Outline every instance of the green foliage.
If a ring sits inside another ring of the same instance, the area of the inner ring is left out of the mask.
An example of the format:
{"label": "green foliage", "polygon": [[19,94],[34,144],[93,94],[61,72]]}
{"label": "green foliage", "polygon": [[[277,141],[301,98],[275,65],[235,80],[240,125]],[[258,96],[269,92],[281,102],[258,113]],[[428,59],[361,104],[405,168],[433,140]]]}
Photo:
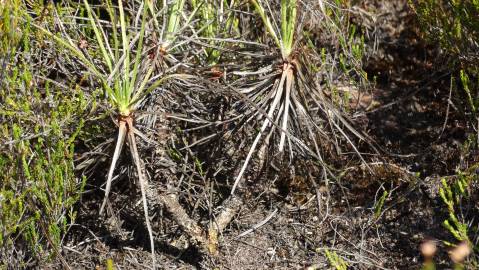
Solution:
{"label": "green foliage", "polygon": [[113,270],[115,269],[113,260],[111,259],[107,259],[106,262],[106,270]]}
{"label": "green foliage", "polygon": [[[73,85],[68,86],[69,91],[51,84],[48,79],[39,84],[38,76],[40,71],[31,69],[31,58],[25,58],[32,53],[30,39],[37,37],[24,13],[25,7],[18,1],[8,1],[0,9],[0,56],[6,56],[2,60],[5,66],[3,77],[0,84],[0,145],[0,240],[0,269],[11,265],[10,256],[19,257],[21,253],[34,257],[39,261],[44,261],[57,254],[63,237],[69,226],[75,219],[76,213],[73,206],[79,200],[85,181],[76,177],[74,171],[74,143],[84,123],[81,115],[86,110],[88,102],[82,92]],[[19,254],[12,254],[16,250]]]}
{"label": "green foliage", "polygon": [[[10,245],[20,241],[25,241],[34,253],[40,255],[44,250],[43,246],[49,246],[54,251],[58,248],[63,234],[66,230],[69,222],[74,220],[75,216],[73,206],[79,198],[84,183],[75,177],[73,162],[74,141],[83,124],[82,120],[77,118],[78,113],[84,111],[86,107],[86,102],[81,92],[73,91],[70,96],[55,88],[50,89],[47,83],[45,89],[50,101],[42,98],[41,90],[35,87],[29,87],[31,74],[26,65],[13,71],[13,76],[8,78],[8,88],[3,88],[1,96],[5,98],[5,106],[0,109],[0,128],[3,138],[9,138],[1,143],[9,146],[0,150],[0,171],[2,171],[2,179],[0,188],[0,246],[5,244]],[[19,90],[22,94],[18,95]]]}
{"label": "green foliage", "polygon": [[386,199],[389,194],[385,189],[382,195],[379,199],[374,206],[374,215],[377,220],[381,215],[383,209],[384,203]]}
{"label": "green foliage", "polygon": [[[137,80],[140,76],[139,71],[144,40],[144,36],[146,24],[146,11],[147,5],[144,5],[138,41],[136,44],[137,50],[135,55],[130,47],[130,43],[134,39],[133,34],[127,32],[127,18],[122,5],[122,1],[118,1],[119,9],[118,7],[119,19],[116,16],[116,11],[112,6],[111,1],[107,1],[107,9],[113,21],[119,21],[120,27],[120,33],[115,30],[112,37],[114,45],[113,52],[110,46],[110,39],[101,34],[105,32],[89,4],[87,0],[84,1],[91,27],[95,34],[95,40],[102,53],[102,59],[108,69],[108,73],[103,73],[97,70],[92,62],[77,48],[72,46],[68,46],[65,40],[59,38],[57,41],[61,44],[70,49],[72,53],[80,57],[84,64],[89,67],[96,77],[102,82],[103,86],[108,93],[111,99],[111,103],[115,106],[119,114],[123,116],[129,116],[131,112],[144,94],[145,87],[150,77],[153,70],[152,64],[141,83],[137,85]],[[115,67],[121,64],[124,70],[116,71]],[[112,74],[113,79],[113,83],[108,83],[108,77]],[[123,54],[123,61],[119,58],[121,51]],[[131,70],[131,59],[133,59],[133,69]]]}
{"label": "green foliage", "polygon": [[[281,0],[281,20],[279,23],[281,26],[281,31],[279,32],[274,30],[272,22],[271,10],[269,9],[269,5],[267,5],[260,0],[253,0],[252,2],[254,6],[256,11],[260,16],[266,28],[266,30],[273,39],[280,50],[283,58],[283,60],[288,60],[293,50],[295,29],[296,23],[297,8],[298,4],[297,4],[296,0]],[[268,8],[264,9],[266,5]]]}
{"label": "green foliage", "polygon": [[[478,253],[479,247],[474,244],[475,242],[473,236],[477,234],[477,229],[473,228],[470,223],[468,218],[463,213],[462,208],[466,204],[471,200],[470,191],[472,187],[478,180],[474,170],[471,169],[472,173],[468,173],[458,172],[456,178],[452,184],[450,184],[444,179],[442,179],[442,187],[439,191],[439,194],[443,202],[447,208],[448,218],[443,223],[444,226],[456,240],[467,243],[468,246],[471,247],[474,253]],[[473,265],[478,264],[475,260],[475,256],[472,256],[471,261],[467,263]],[[446,245],[456,246],[452,243],[445,241]],[[458,267],[462,267],[462,264],[458,264],[455,269]]]}
{"label": "green foliage", "polygon": [[441,179],[443,188],[440,188],[439,193],[443,202],[446,204],[449,217],[443,224],[448,231],[459,241],[467,241],[468,243],[472,243],[469,238],[468,233],[468,228],[467,224],[460,221],[456,212],[456,207],[460,202],[463,197],[467,196],[466,189],[470,183],[470,177],[466,177],[464,174],[459,174],[457,180],[451,185],[448,184],[445,179]]}
{"label": "green foliage", "polygon": [[347,270],[348,264],[334,251],[329,251],[327,248],[324,252],[326,257],[327,257],[329,264],[337,270]]}
{"label": "green foliage", "polygon": [[[315,51],[319,58],[312,62],[308,59],[303,60],[308,63],[308,68],[318,74],[324,74],[329,71],[334,71],[338,76],[335,80],[331,80],[327,75],[323,75],[324,83],[330,92],[332,100],[337,107],[347,112],[351,110],[349,106],[349,101],[353,98],[348,91],[343,91],[337,86],[339,81],[348,88],[357,89],[360,91],[366,91],[373,82],[370,82],[367,73],[363,69],[363,63],[366,53],[366,46],[364,34],[366,30],[359,24],[353,23],[357,20],[354,13],[350,12],[353,1],[347,0],[337,0],[326,3],[320,8],[322,17],[318,18],[310,25],[306,24],[302,29],[302,33],[307,45],[308,49]],[[320,66],[316,66],[319,62]]]}
{"label": "green foliage", "polygon": [[[162,51],[165,55],[175,44],[176,39],[185,26],[189,23],[192,18],[191,16],[185,21],[183,20],[185,13],[185,0],[174,0],[172,1],[147,1],[146,4],[152,16],[153,21],[155,30],[159,35],[159,41]],[[162,17],[163,25],[160,24],[158,17]]]}
{"label": "green foliage", "polygon": [[215,65],[219,63],[222,54],[220,48],[224,47],[226,43],[223,41],[218,40],[218,38],[229,38],[234,35],[238,34],[238,19],[232,11],[236,5],[235,1],[227,0],[217,0],[213,1],[197,0],[191,0],[192,8],[196,11],[195,16],[199,19],[196,27],[200,36],[205,39],[208,46],[205,47],[206,62],[210,65]]}
{"label": "green foliage", "polygon": [[[88,17],[89,23],[84,31],[93,31],[95,37],[92,42],[97,49],[101,52],[99,59],[107,70],[106,72],[92,60],[94,53],[90,51],[86,54],[75,44],[71,42],[72,38],[67,35],[60,37],[39,25],[35,25],[36,28],[51,38],[72,55],[76,57],[94,76],[101,84],[108,96],[111,104],[121,116],[129,116],[145,95],[161,84],[166,77],[150,84],[150,79],[152,75],[155,65],[150,64],[148,69],[144,71],[140,69],[144,61],[142,55],[145,38],[145,34],[147,11],[147,4],[142,7],[140,25],[133,25],[133,17],[128,16],[123,8],[122,1],[118,1],[118,8],[117,10],[109,0],[106,4],[106,9],[112,21],[118,23],[120,26],[119,32],[114,26],[111,35],[108,35],[94,11],[87,0],[83,2]],[[126,29],[135,26],[139,27],[139,32],[131,32]],[[136,50],[129,45],[131,43],[135,44]]]}
{"label": "green foliage", "polygon": [[[464,91],[461,94],[460,101],[465,100],[464,106],[468,106],[476,118],[477,116],[477,107],[479,100],[477,100],[479,85],[479,71],[478,67],[479,61],[479,1],[475,0],[452,0],[448,1],[444,0],[409,0],[410,5],[417,14],[423,31],[431,42],[438,42],[446,54],[450,56],[450,61],[454,72],[460,80],[461,87]],[[466,94],[464,99],[462,94]]]}
{"label": "green foliage", "polygon": [[461,69],[459,73],[460,84],[464,93],[466,97],[466,103],[470,111],[472,111],[473,116],[477,116],[477,109],[479,105],[479,99],[477,95],[479,83],[477,75],[479,75],[479,73],[475,72],[474,69],[465,70]]}
{"label": "green foliage", "polygon": [[477,64],[478,59],[477,54],[478,47],[477,42],[479,35],[479,1],[475,0],[453,0],[449,1],[443,0],[410,0],[409,2],[417,14],[423,28],[429,37],[435,41],[439,41],[442,47],[452,54],[459,56],[461,62],[466,63],[468,62],[473,65]]}
{"label": "green foliage", "polygon": [[168,23],[166,35],[166,39],[168,44],[166,47],[170,46],[168,45],[174,42],[175,36],[179,30],[181,14],[183,11],[185,0],[177,0],[173,2],[173,4],[169,7],[168,14]]}
{"label": "green foliage", "polygon": [[[442,186],[439,190],[439,195],[445,206],[448,217],[443,223],[444,227],[460,244],[443,241],[447,246],[454,247],[450,252],[450,254],[454,253],[456,249],[461,250],[466,246],[470,248],[471,254],[466,261],[458,260],[451,255],[451,259],[454,263],[454,269],[477,269],[478,263],[477,256],[479,249],[477,243],[477,239],[479,231],[477,228],[475,218],[477,215],[477,207],[475,206],[477,199],[477,192],[476,187],[479,182],[477,171],[479,168],[479,163],[475,163],[468,166],[467,170],[457,171],[455,176],[447,180],[441,178]],[[470,135],[461,148],[461,156],[467,156],[477,149],[477,139],[476,135]],[[433,260],[429,263],[434,266]],[[426,266],[422,269],[435,269],[433,268],[425,268]],[[464,253],[464,251],[457,253],[459,254]]]}
{"label": "green foliage", "polygon": [[19,3],[21,1],[11,1],[13,2],[0,5],[0,47],[0,55],[5,57],[8,53],[11,56],[15,53],[19,44],[21,40],[22,36],[18,31],[14,31],[19,28],[19,21],[17,18],[21,15],[21,11]]}

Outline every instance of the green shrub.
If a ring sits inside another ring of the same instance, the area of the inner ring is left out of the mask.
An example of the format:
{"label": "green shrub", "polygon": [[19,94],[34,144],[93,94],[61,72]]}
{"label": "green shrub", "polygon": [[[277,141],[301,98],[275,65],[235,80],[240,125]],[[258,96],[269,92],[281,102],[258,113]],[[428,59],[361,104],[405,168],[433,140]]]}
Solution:
{"label": "green shrub", "polygon": [[475,0],[413,0],[409,0],[410,5],[417,14],[423,31],[430,41],[439,43],[443,51],[449,58],[454,77],[460,79],[456,81],[464,91],[460,91],[460,100],[457,102],[465,101],[464,106],[467,106],[473,113],[474,117],[477,117],[477,107],[479,104],[478,94],[479,78],[479,71],[478,67],[479,61],[479,1]]}
{"label": "green shrub", "polygon": [[[474,173],[458,172],[457,177],[450,185],[445,179],[442,179],[442,187],[439,192],[441,198],[446,207],[448,214],[448,218],[444,220],[443,225],[446,229],[458,242],[468,247],[473,254],[464,262],[459,262],[452,260],[456,263],[454,269],[476,269],[478,265],[477,254],[479,247],[476,243],[477,239],[476,239],[478,231],[473,224],[474,218],[466,214],[473,204],[471,194],[471,190],[472,186],[477,184],[477,177]],[[443,241],[447,246],[456,247],[456,244],[447,241]]]}
{"label": "green shrub", "polygon": [[0,89],[0,191],[0,270],[16,265],[20,268],[26,267],[23,263],[30,259],[40,262],[50,259],[58,252],[63,237],[76,215],[73,206],[79,199],[84,183],[74,172],[74,142],[83,125],[82,114],[87,109],[87,100],[77,86],[66,81],[61,85],[46,79],[41,70],[32,66],[33,54],[30,38],[36,35],[30,29],[29,19],[25,16],[25,7],[18,1],[8,1],[0,9],[0,62],[4,65]]}
{"label": "green shrub", "polygon": [[447,0],[410,0],[410,4],[418,15],[418,18],[424,31],[431,40],[439,41],[443,49],[456,56],[461,63],[468,67],[472,67],[476,65],[479,59],[478,54],[479,45],[477,43],[479,35],[479,1],[475,0]]}
{"label": "green shrub", "polygon": [[[439,190],[440,197],[448,216],[443,222],[443,226],[455,240],[455,244],[448,241],[444,241],[447,247],[457,247],[457,243],[467,246],[472,253],[464,263],[467,269],[476,269],[478,264],[478,257],[479,245],[477,244],[478,236],[477,222],[474,220],[477,215],[477,211],[475,205],[477,198],[477,193],[475,189],[478,183],[477,169],[479,168],[479,164],[475,163],[470,166],[466,170],[458,171],[454,177],[448,180],[442,179],[442,186]],[[462,151],[466,153],[470,152],[472,148],[477,148],[477,143],[474,136],[471,135],[464,145]],[[459,265],[457,266],[462,266],[462,262],[453,261]]]}

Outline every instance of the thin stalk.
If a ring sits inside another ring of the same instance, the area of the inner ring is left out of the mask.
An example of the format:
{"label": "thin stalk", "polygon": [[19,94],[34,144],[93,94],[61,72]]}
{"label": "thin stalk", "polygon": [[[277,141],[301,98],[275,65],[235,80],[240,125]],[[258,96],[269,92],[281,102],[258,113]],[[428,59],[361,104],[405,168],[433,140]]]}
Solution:
{"label": "thin stalk", "polygon": [[287,75],[286,76],[286,87],[285,104],[282,127],[279,148],[279,152],[283,151],[286,135],[284,131],[287,129],[288,117],[290,104],[290,100],[291,90],[293,86],[294,82],[294,76],[291,64],[288,64],[288,68],[286,71]]}
{"label": "thin stalk", "polygon": [[168,12],[168,22],[166,36],[165,43],[166,47],[168,47],[174,39],[178,30],[180,20],[183,9],[185,2],[185,0],[176,0],[170,8]]}
{"label": "thin stalk", "polygon": [[[112,61],[110,56],[107,51],[103,40],[103,36],[102,36],[98,27],[97,24],[100,25],[98,21],[94,18],[91,8],[89,5],[87,0],[82,1],[84,2],[90,22],[90,24],[95,34],[96,38],[104,59],[109,69],[109,72],[112,72],[113,68]],[[108,42],[106,38],[105,37],[105,42]]]}
{"label": "thin stalk", "polygon": [[[142,22],[140,32],[139,42],[138,45],[135,59],[133,72],[130,85],[129,94],[134,92],[136,80],[137,79],[138,71],[141,62],[141,58],[143,46],[145,30],[146,26],[146,5],[144,5],[143,10]],[[130,94],[129,100],[130,102],[131,95],[132,94]]]}
{"label": "thin stalk", "polygon": [[141,191],[143,207],[145,219],[150,240],[151,253],[152,259],[153,269],[156,269],[156,258],[155,253],[154,240],[152,230],[149,219],[146,192],[148,184],[142,170],[141,166],[141,162],[138,151],[135,136],[133,129],[133,121],[130,117],[126,120],[129,127],[128,136],[129,144],[131,153],[133,157],[136,167]]}
{"label": "thin stalk", "polygon": [[113,8],[113,6],[111,0],[107,0],[107,10],[112,21],[113,38],[114,46],[114,58],[115,62],[118,62],[119,60],[119,44],[117,28],[117,19],[116,14]]}
{"label": "thin stalk", "polygon": [[[123,65],[124,70],[123,75],[123,84],[119,87],[121,87],[121,91],[122,101],[120,105],[129,104],[130,94],[132,94],[128,92],[129,88],[130,61],[129,37],[126,33],[126,24],[124,11],[123,7],[122,0],[118,0],[119,9],[120,15],[120,25],[121,29],[122,41],[125,58]],[[129,113],[128,108],[124,108],[123,106],[120,106],[120,114],[127,116]]]}
{"label": "thin stalk", "polygon": [[102,214],[105,206],[107,202],[109,194],[111,188],[111,184],[113,176],[114,170],[116,168],[116,164],[119,158],[120,153],[125,140],[125,136],[127,131],[126,122],[121,120],[119,124],[118,132],[118,136],[111,164],[109,169],[106,186],[104,199],[100,208],[100,215]]}
{"label": "thin stalk", "polygon": [[273,27],[269,18],[266,14],[266,13],[263,7],[258,1],[259,0],[251,0],[256,9],[263,21],[266,27],[268,32],[273,38],[278,47],[278,48],[282,48],[282,44],[279,39],[277,34]]}
{"label": "thin stalk", "polygon": [[158,22],[156,13],[153,7],[153,5],[155,1],[151,0],[146,0],[147,6],[151,13],[153,20],[154,25],[158,30],[160,27],[160,26]]}
{"label": "thin stalk", "polygon": [[102,76],[101,74],[92,62],[87,58],[85,56],[81,50],[77,47],[74,45],[67,42],[61,38],[52,33],[46,29],[40,26],[33,23],[31,24],[34,26],[45,34],[51,37],[52,38],[62,46],[69,50],[70,51],[81,60],[82,63],[97,77],[101,78]]}
{"label": "thin stalk", "polygon": [[130,108],[135,109],[135,106],[141,101],[143,97],[158,87],[165,81],[171,78],[173,78],[178,77],[178,78],[182,77],[184,78],[193,77],[193,76],[185,74],[172,74],[165,76],[164,76],[160,79],[152,83],[149,87],[144,90],[154,69],[154,65],[151,65],[150,68],[145,76],[145,77],[135,94],[131,99],[131,101],[129,105]]}

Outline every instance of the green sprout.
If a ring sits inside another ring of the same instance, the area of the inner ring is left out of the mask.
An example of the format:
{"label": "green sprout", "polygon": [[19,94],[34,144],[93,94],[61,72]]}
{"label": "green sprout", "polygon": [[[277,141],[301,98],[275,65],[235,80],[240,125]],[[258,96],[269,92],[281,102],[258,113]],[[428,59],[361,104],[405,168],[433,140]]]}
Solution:
{"label": "green sprout", "polygon": [[220,39],[227,34],[228,37],[239,32],[238,25],[238,19],[231,10],[233,10],[237,4],[235,1],[221,0],[212,1],[198,0],[192,0],[191,3],[195,9],[198,16],[197,33],[201,38],[207,41],[204,51],[206,56],[207,63],[211,66],[213,66],[219,63],[222,56],[221,49],[225,47],[226,42]]}
{"label": "green sprout", "polygon": [[[185,19],[184,16],[185,6],[186,0],[174,0],[166,2],[159,1],[155,4],[151,1],[147,1],[148,8],[152,15],[155,29],[159,39],[158,43],[159,43],[158,49],[161,54],[166,55],[177,46],[183,44],[176,42],[179,35],[188,25],[192,19],[195,12]],[[161,16],[162,20],[162,26],[158,20],[157,16]],[[156,5],[161,2],[160,6]]]}
{"label": "green sprout", "polygon": [[261,0],[251,0],[256,10],[262,19],[265,26],[268,32],[273,38],[277,46],[280,48],[283,60],[288,60],[293,50],[293,45],[296,21],[297,9],[297,0],[281,0],[281,31],[280,35],[275,31],[273,26],[269,18],[266,13],[265,9],[262,4]]}
{"label": "green sprout", "polygon": [[180,25],[180,16],[183,9],[184,8],[185,0],[176,0],[178,1],[173,1],[173,3],[169,9],[167,18],[168,18],[166,35],[165,40],[163,46],[167,48],[168,47],[174,42],[176,38],[176,34],[178,33]]}

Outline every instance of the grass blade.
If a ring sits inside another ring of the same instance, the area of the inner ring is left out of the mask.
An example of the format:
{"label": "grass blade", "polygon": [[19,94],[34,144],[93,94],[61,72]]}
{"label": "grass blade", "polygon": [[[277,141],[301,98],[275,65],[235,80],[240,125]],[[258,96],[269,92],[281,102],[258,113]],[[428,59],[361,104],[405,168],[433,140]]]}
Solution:
{"label": "grass blade", "polygon": [[279,39],[277,34],[274,29],[269,18],[266,13],[263,7],[258,1],[259,0],[251,0],[252,3],[262,19],[266,27],[268,32],[273,38],[278,47],[278,48],[282,48],[282,44]]}
{"label": "grass blade", "polygon": [[297,4],[296,0],[281,0],[281,27],[282,49],[281,47],[283,59],[287,59],[292,51],[295,26],[297,9]]}
{"label": "grass blade", "polygon": [[117,17],[112,4],[111,0],[107,0],[107,10],[109,14],[112,24],[113,37],[114,47],[114,58],[115,62],[118,62],[119,60],[119,54],[120,56],[119,48],[120,44],[119,44],[117,28]]}
{"label": "grass blade", "polygon": [[83,64],[98,78],[102,78],[102,77],[101,73],[97,70],[94,64],[89,60],[88,60],[80,49],[74,45],[71,44],[59,37],[52,33],[48,30],[40,26],[33,23],[31,24],[47,35],[52,38],[62,46],[69,50],[71,52],[80,59]]}
{"label": "grass blade", "polygon": [[[87,12],[89,18],[90,24],[95,34],[96,38],[104,59],[108,67],[110,72],[112,72],[113,68],[112,62],[111,58],[106,49],[105,45],[103,41],[103,36],[102,36],[98,27],[99,26],[101,27],[99,22],[97,27],[97,20],[94,18],[93,13],[89,4],[87,0],[82,1],[84,2]],[[105,42],[108,43],[108,42],[105,36]]]}
{"label": "grass blade", "polygon": [[174,41],[176,34],[178,30],[181,15],[181,11],[182,13],[185,2],[185,0],[175,0],[168,13],[168,23],[165,42],[165,47],[167,47]]}
{"label": "grass blade", "polygon": [[129,89],[130,60],[130,56],[129,39],[126,33],[126,23],[122,0],[118,0],[119,9],[120,15],[120,21],[121,31],[123,50],[125,55],[125,59],[123,65],[124,70],[123,75],[123,85],[121,85],[121,90],[122,104],[128,104],[132,94],[128,92],[130,88]]}
{"label": "grass blade", "polygon": [[144,36],[146,25],[146,15],[147,7],[148,6],[144,5],[142,15],[142,21],[140,33],[139,41],[136,54],[133,72],[130,87],[129,92],[132,93],[134,92],[136,79],[138,75],[138,71],[141,60],[142,50],[143,48]]}

